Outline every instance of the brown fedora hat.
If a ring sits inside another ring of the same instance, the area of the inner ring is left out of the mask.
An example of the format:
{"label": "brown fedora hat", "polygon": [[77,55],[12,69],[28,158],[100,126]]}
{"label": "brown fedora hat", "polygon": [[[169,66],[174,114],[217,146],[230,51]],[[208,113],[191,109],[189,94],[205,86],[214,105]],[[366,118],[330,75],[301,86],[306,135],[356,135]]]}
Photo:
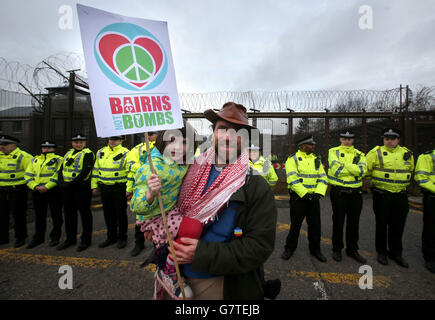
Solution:
{"label": "brown fedora hat", "polygon": [[207,119],[213,123],[219,120],[223,120],[233,124],[240,125],[249,128],[257,128],[249,124],[247,112],[246,108],[243,105],[232,102],[228,102],[223,105],[221,110],[217,112],[217,113],[210,109],[206,110],[204,114]]}

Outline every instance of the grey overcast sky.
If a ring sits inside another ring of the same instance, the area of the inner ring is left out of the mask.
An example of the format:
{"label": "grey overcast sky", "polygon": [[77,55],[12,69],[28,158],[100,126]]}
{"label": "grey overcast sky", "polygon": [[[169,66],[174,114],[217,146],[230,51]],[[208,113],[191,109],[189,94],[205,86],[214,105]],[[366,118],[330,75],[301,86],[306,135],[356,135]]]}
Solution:
{"label": "grey overcast sky", "polygon": [[[237,91],[256,90],[376,89],[394,88],[402,84],[435,86],[435,0],[385,0],[381,1],[357,0],[219,0],[82,0],[78,3],[127,16],[168,21],[169,32],[179,92]],[[0,57],[33,65],[54,53],[69,51],[82,53],[82,49],[75,1],[61,0],[0,0]],[[57,24],[62,15],[58,12],[61,5],[70,5],[73,9],[73,27],[69,30],[61,30]],[[363,4],[373,8],[373,29],[363,30],[359,28],[359,21],[363,14],[357,11]]]}

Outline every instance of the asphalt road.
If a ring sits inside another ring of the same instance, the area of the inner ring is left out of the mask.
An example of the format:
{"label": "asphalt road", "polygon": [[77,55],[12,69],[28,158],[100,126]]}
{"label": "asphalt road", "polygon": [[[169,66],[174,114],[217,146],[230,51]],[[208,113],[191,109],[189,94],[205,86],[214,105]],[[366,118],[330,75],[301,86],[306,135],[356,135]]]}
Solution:
{"label": "asphalt road", "polygon": [[[287,200],[276,200],[279,207],[275,250],[265,265],[266,279],[280,278],[282,282],[282,289],[276,300],[353,300],[364,299],[373,300],[396,299],[435,299],[435,274],[429,273],[424,266],[421,250],[422,213],[414,209],[409,213],[404,236],[404,256],[410,264],[410,269],[401,268],[392,261],[386,266],[380,265],[376,260],[374,245],[375,220],[371,207],[370,195],[364,195],[365,199],[360,225],[360,253],[368,259],[367,264],[373,272],[373,288],[364,290],[359,287],[359,282],[363,274],[359,272],[360,264],[343,254],[343,261],[339,263],[331,259],[332,213],[329,198],[321,199],[322,219],[322,251],[328,259],[327,263],[321,263],[308,254],[307,225],[302,226],[298,248],[291,260],[285,261],[280,258],[289,228],[289,212]],[[127,248],[119,249],[114,245],[100,250],[97,245],[105,240],[106,232],[101,208],[93,208],[94,224],[93,244],[90,248],[78,254],[73,246],[63,251],[58,251],[48,246],[48,242],[33,249],[13,248],[13,240],[10,244],[0,246],[0,299],[143,299],[148,300],[152,298],[154,265],[140,269],[140,265],[151,250],[151,245],[147,242],[147,249],[137,257],[131,257],[130,252],[134,245],[134,216],[129,213],[129,240]],[[64,275],[58,271],[62,265],[69,265],[72,269],[73,289],[59,289],[59,281]],[[33,223],[28,223],[29,235],[33,235]]]}

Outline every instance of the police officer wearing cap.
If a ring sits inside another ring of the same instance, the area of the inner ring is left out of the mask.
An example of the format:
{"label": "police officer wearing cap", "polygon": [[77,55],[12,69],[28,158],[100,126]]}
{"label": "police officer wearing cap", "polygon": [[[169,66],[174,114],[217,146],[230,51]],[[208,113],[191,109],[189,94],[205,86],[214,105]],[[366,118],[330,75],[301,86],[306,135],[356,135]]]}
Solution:
{"label": "police officer wearing cap", "polygon": [[48,140],[44,140],[41,145],[42,153],[34,157],[27,169],[25,174],[27,186],[32,190],[33,202],[35,213],[35,233],[32,240],[27,247],[29,249],[34,248],[45,241],[47,210],[49,205],[53,224],[53,228],[49,236],[51,240],[49,244],[51,247],[58,245],[61,235],[61,230],[63,222],[62,213],[62,194],[59,185],[58,177],[62,164],[63,158],[55,153],[56,144]]}
{"label": "police officer wearing cap", "polygon": [[[142,142],[131,149],[127,156],[127,164],[129,172],[127,180],[127,196],[131,198],[133,190],[134,178],[136,171],[144,164],[140,162],[140,157],[147,152],[146,142]],[[135,256],[139,255],[141,251],[145,248],[145,244],[144,233],[140,229],[140,228],[137,224],[135,227],[135,246],[131,252],[131,256]],[[148,132],[149,143],[150,151],[154,147],[155,141],[157,137],[157,132]]]}
{"label": "police officer wearing cap", "polygon": [[290,213],[291,227],[286,242],[285,249],[282,255],[282,259],[287,260],[292,256],[297,247],[300,230],[303,221],[306,216],[308,227],[309,252],[321,262],[326,262],[326,257],[322,254],[320,249],[321,233],[320,207],[319,200],[325,196],[328,184],[326,175],[319,155],[314,154],[315,146],[316,143],[311,135],[296,141],[299,149],[295,154],[289,156],[285,164],[288,185],[290,196]]}
{"label": "police officer wearing cap", "polygon": [[270,161],[265,159],[261,154],[261,147],[252,144],[249,148],[249,158],[250,158],[249,162],[250,166],[258,172],[268,183],[271,187],[275,186],[278,180],[278,177]]}
{"label": "police officer wearing cap", "polygon": [[92,221],[91,202],[92,195],[91,186],[91,175],[95,157],[93,152],[86,147],[86,137],[80,133],[72,136],[72,149],[69,150],[64,157],[61,173],[63,181],[62,185],[64,198],[65,226],[67,238],[64,243],[60,244],[56,250],[62,250],[76,244],[77,236],[78,212],[80,213],[82,224],[82,229],[81,242],[77,248],[79,252],[85,250],[91,245],[92,227],[93,219]]}
{"label": "police officer wearing cap", "polygon": [[328,177],[328,182],[331,186],[330,195],[333,212],[332,218],[333,222],[332,248],[333,252],[333,259],[340,262],[342,259],[341,251],[344,247],[343,240],[343,229],[346,218],[346,254],[360,263],[365,263],[366,259],[361,256],[358,252],[359,226],[359,221],[363,203],[362,194],[362,180],[367,172],[366,158],[362,152],[353,147],[355,133],[349,130],[345,130],[340,133],[340,146],[329,149],[328,162],[329,162]]}
{"label": "police officer wearing cap", "polygon": [[435,274],[435,150],[431,150],[423,153],[418,158],[415,170],[415,179],[419,186],[421,187],[423,195],[423,220],[422,243],[422,250],[426,268],[431,272]]}
{"label": "police officer wearing cap", "polygon": [[91,187],[95,196],[100,190],[103,205],[104,217],[107,228],[107,239],[98,246],[102,248],[118,242],[118,248],[124,248],[127,243],[127,232],[128,228],[127,209],[126,184],[128,171],[126,158],[129,150],[122,146],[122,136],[113,136],[109,138],[108,145],[99,150],[96,155],[96,160],[94,165],[91,183]]}
{"label": "police officer wearing cap", "polygon": [[412,152],[408,149],[399,145],[400,141],[401,133],[398,129],[392,128],[388,128],[383,131],[384,145],[373,148],[366,156],[367,160],[368,174],[373,186],[372,190],[373,194],[373,208],[376,219],[376,250],[378,255],[377,259],[380,264],[387,265],[388,261],[387,256],[394,260],[398,265],[403,267],[408,268],[408,264],[402,256],[402,238],[409,209],[408,199],[406,189],[410,183],[412,173],[414,169],[414,160]]}
{"label": "police officer wearing cap", "polygon": [[9,216],[11,211],[14,218],[15,240],[16,238],[15,247],[17,248],[23,246],[27,237],[26,213],[27,209],[27,198],[28,191],[24,175],[26,170],[30,163],[33,156],[22,150],[17,146],[20,142],[17,138],[7,135],[2,135],[0,138],[0,225],[0,245],[9,243]]}

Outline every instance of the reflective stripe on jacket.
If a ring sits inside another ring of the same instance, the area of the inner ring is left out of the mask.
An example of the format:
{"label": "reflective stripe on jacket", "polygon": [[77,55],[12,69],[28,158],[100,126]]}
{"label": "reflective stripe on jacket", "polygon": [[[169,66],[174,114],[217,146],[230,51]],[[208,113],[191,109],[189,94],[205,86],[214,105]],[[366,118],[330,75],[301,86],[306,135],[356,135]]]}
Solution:
{"label": "reflective stripe on jacket", "polygon": [[[358,188],[362,186],[362,180],[367,172],[367,168],[366,159],[363,153],[352,146],[350,147],[342,146],[329,149],[328,160],[329,164],[328,175],[328,182],[332,185],[353,188]],[[354,159],[358,159],[359,156],[359,161],[354,165]]]}
{"label": "reflective stripe on jacket", "polygon": [[249,162],[250,166],[258,172],[268,183],[271,187],[275,186],[278,180],[278,177],[270,161],[266,160],[263,156],[260,156],[255,163],[250,160]]}
{"label": "reflective stripe on jacket", "polygon": [[421,154],[418,158],[417,163],[415,169],[415,180],[419,186],[435,194],[435,150]]}
{"label": "reflective stripe on jacket", "polygon": [[26,182],[28,187],[32,190],[38,186],[45,186],[48,190],[58,185],[58,177],[59,171],[61,167],[63,158],[55,153],[48,153],[35,156],[31,161],[31,163],[28,167],[25,173]]}
{"label": "reflective stripe on jacket", "polygon": [[[65,182],[72,182],[80,174],[83,169],[83,163],[84,155],[88,153],[94,153],[90,149],[86,148],[74,154],[74,149],[69,150],[64,158],[63,163],[63,168],[62,172],[63,178]],[[90,178],[92,171],[88,172],[90,173],[82,180],[85,181]]]}
{"label": "reflective stripe on jacket", "polygon": [[328,184],[326,175],[320,158],[316,155],[312,153],[308,155],[300,150],[288,158],[285,164],[288,188],[296,193],[301,197],[308,193],[317,193],[324,196],[326,192]]}
{"label": "reflective stripe on jacket", "polygon": [[93,189],[97,188],[99,183],[107,185],[112,185],[116,183],[126,183],[127,181],[128,170],[127,165],[127,155],[129,150],[121,145],[119,145],[113,148],[109,146],[104,147],[97,152],[96,159],[93,169],[91,184],[91,188]]}
{"label": "reflective stripe on jacket", "polygon": [[[133,186],[135,174],[137,170],[141,167],[140,158],[145,152],[146,154],[146,143],[141,143],[136,146],[128,152],[127,157],[127,167],[128,171],[127,184],[127,192],[132,192],[133,190]],[[149,142],[150,150],[154,149],[153,148],[156,141],[151,141]]]}
{"label": "reflective stripe on jacket", "polygon": [[[406,148],[401,146],[391,149],[384,146],[377,146],[370,151],[367,155],[367,159],[368,175],[370,178],[374,187],[394,193],[397,193],[406,190],[406,188],[410,183],[412,172],[414,168],[414,161],[412,153]],[[405,155],[410,156],[407,160]]]}
{"label": "reflective stripe on jacket", "polygon": [[0,152],[0,186],[10,186],[21,185],[26,183],[25,176],[25,172],[27,168],[30,164],[33,156],[22,150],[18,148],[18,147],[9,154],[5,154],[2,152]]}

